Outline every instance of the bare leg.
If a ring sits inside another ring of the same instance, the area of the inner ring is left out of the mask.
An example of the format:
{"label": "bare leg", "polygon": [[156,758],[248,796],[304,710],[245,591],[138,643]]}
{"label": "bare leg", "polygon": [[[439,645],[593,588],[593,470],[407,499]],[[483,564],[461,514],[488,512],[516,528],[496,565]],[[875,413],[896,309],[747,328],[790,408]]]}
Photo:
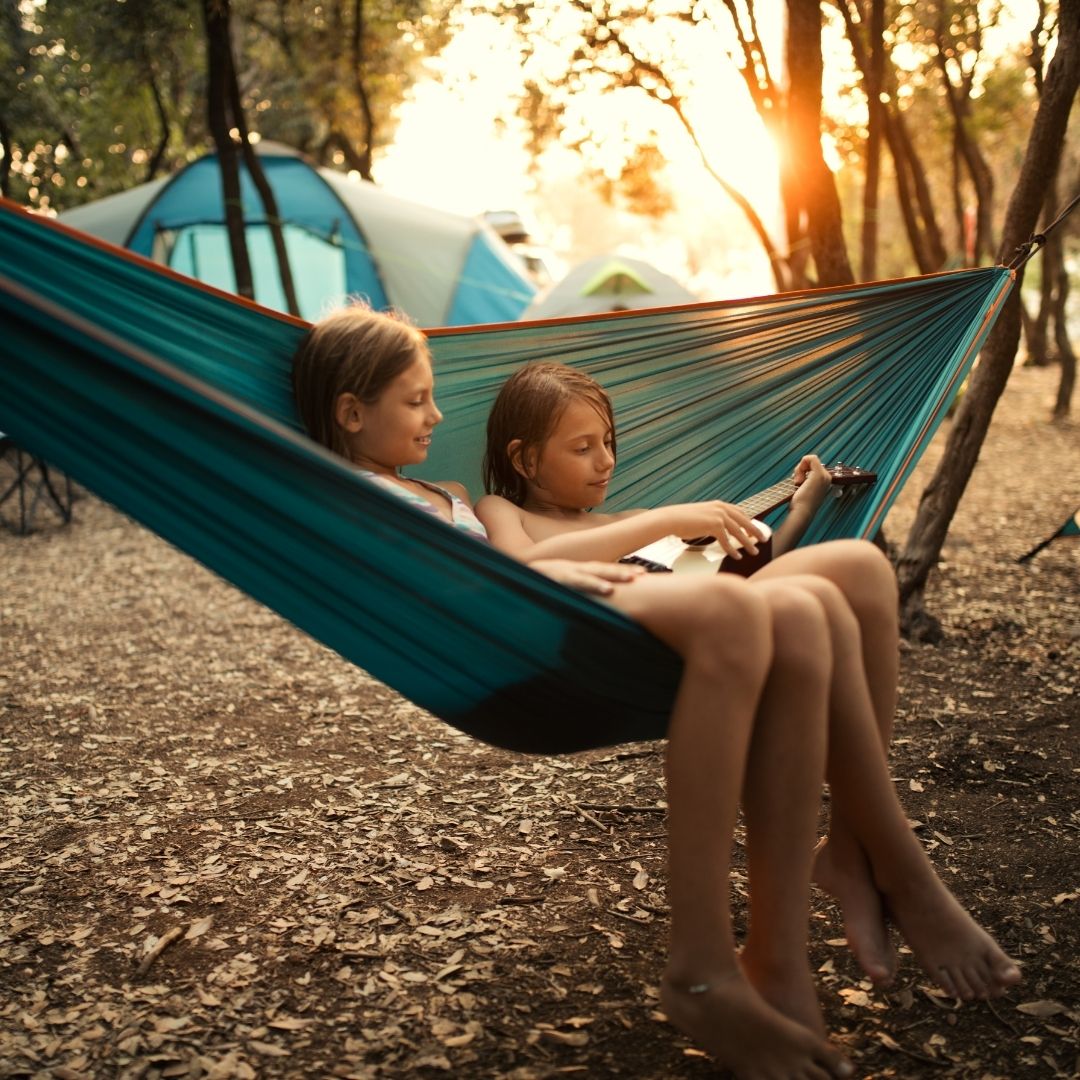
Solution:
{"label": "bare leg", "polygon": [[728,899],[731,844],[756,711],[772,658],[771,627],[767,604],[742,581],[676,579],[665,575],[642,579],[616,589],[611,602],[654,633],[684,657],[684,671],[672,713],[666,763],[669,809],[669,897],[672,911],[670,953],[662,984],[663,1005],[670,1020],[741,1078],[850,1076],[851,1067],[820,1035],[781,1014],[764,999],[745,977],[736,959]]}
{"label": "bare leg", "polygon": [[832,672],[832,645],[824,608],[814,595],[785,583],[760,583],[754,587],[767,600],[772,618],[774,659],[755,720],[743,793],[743,807],[747,826],[750,891],[750,931],[740,958],[744,972],[765,999],[787,1016],[824,1035],[826,1030],[807,956],[810,879],[824,776],[827,736],[827,705]]}
{"label": "bare leg", "polygon": [[[896,707],[899,645],[897,588],[894,572],[886,557],[870,542],[846,540],[815,545],[789,552],[754,575],[754,581],[766,581],[798,574],[821,575],[839,588],[856,616],[862,646],[863,668],[881,744],[887,754]],[[861,967],[876,984],[889,985],[895,973],[896,957],[889,938],[884,901],[873,881],[870,863],[842,812],[833,805],[828,838],[818,846],[813,879],[841,903],[848,942]]]}
{"label": "bare leg", "polygon": [[938,877],[917,838],[912,833],[893,786],[877,728],[874,723],[870,695],[864,677],[858,623],[838,588],[819,578],[793,577],[791,581],[815,591],[825,608],[832,633],[834,664],[827,771],[834,807],[834,821],[842,820],[854,844],[867,855],[872,880],[922,967],[949,993],[965,999],[997,997],[1020,979],[1019,969],[983,929],[973,921]]}

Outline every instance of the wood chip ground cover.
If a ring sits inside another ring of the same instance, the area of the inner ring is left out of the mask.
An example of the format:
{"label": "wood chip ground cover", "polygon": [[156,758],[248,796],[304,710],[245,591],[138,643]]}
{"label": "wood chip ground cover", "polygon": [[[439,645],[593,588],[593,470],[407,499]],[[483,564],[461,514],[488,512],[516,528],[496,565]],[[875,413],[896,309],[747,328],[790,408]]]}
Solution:
{"label": "wood chip ground cover", "polygon": [[[572,758],[529,759],[482,746],[443,726],[100,502],[83,496],[74,527],[0,538],[0,1076],[45,1078],[470,1077],[706,1077],[716,1070],[661,1019],[656,988],[666,937],[662,745],[634,745]],[[934,581],[929,604],[945,623],[943,644],[906,646],[892,770],[916,831],[949,884],[1025,965],[1025,985],[998,1003],[961,1006],[933,991],[906,957],[898,987],[883,995],[858,978],[831,902],[815,895],[813,957],[830,1026],[867,1076],[1007,1078],[1076,1076],[1078,1069],[1080,882],[1077,761],[1080,541],[1058,540],[1026,567],[1012,561],[1080,503],[1080,430],[1043,423],[1055,373],[1023,368],[1014,374]],[[941,439],[889,518],[889,536],[901,538]],[[739,926],[746,925],[741,848],[733,881]]]}

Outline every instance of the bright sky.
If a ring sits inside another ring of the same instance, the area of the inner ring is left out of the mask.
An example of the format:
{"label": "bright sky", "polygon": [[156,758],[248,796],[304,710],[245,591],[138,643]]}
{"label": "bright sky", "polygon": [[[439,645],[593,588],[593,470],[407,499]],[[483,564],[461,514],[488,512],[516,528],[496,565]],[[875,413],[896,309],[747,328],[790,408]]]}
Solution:
{"label": "bright sky", "polygon": [[[475,16],[431,65],[432,77],[419,82],[402,112],[394,144],[377,161],[376,180],[394,193],[465,214],[513,208],[533,230],[536,242],[551,254],[546,258],[556,278],[584,257],[613,251],[651,261],[705,297],[771,291],[774,285],[764,256],[738,211],[704,170],[695,149],[670,110],[646,101],[632,105],[626,94],[582,95],[573,105],[588,112],[589,122],[608,132],[644,135],[656,127],[660,149],[670,164],[665,177],[676,195],[676,211],[657,223],[607,206],[581,182],[581,160],[571,151],[555,146],[542,157],[539,176],[530,173],[521,127],[511,113],[510,98],[521,81],[521,68],[510,29],[489,18]],[[716,63],[714,50],[700,37],[703,53],[695,88],[701,100],[725,104],[696,120],[715,167],[740,188],[758,193],[759,212],[767,217],[776,213],[775,184],[775,151],[759,123],[736,72],[730,65]],[[731,276],[739,281],[722,287]]]}
{"label": "bright sky", "polygon": [[[548,150],[532,174],[520,124],[512,115],[511,98],[521,81],[521,67],[512,31],[488,16],[472,15],[442,55],[430,62],[430,77],[419,82],[401,111],[394,145],[377,159],[376,180],[394,193],[468,215],[488,210],[515,209],[533,230],[536,243],[551,253],[547,260],[556,278],[583,258],[610,251],[645,259],[679,279],[704,299],[770,292],[774,287],[764,254],[741,213],[702,167],[700,158],[671,110],[622,93],[580,94],[571,107],[584,113],[591,124],[615,140],[656,133],[657,143],[669,165],[663,176],[677,202],[674,212],[657,223],[607,206],[582,182],[580,158],[567,149]],[[693,83],[685,101],[713,167],[749,197],[767,225],[776,233],[779,203],[776,191],[776,151],[763,129],[735,67],[723,59],[722,45],[710,32],[700,29],[679,43],[678,53]],[[1013,40],[1035,22],[1036,0],[1009,0],[1010,16],[999,40]],[[765,22],[764,14],[782,11],[780,3],[757,5],[774,77],[778,77],[780,21]],[[826,95],[833,94],[839,59],[851,64],[843,41],[831,46],[826,39]],[[719,11],[714,25],[727,28],[726,16]]]}

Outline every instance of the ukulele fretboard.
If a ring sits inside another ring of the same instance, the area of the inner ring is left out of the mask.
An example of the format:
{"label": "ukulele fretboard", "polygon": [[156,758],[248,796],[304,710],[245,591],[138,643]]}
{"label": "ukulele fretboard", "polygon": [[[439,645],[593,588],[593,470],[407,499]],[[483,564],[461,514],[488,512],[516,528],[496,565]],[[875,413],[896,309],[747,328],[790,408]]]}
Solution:
{"label": "ukulele fretboard", "polygon": [[753,517],[763,514],[789,500],[796,490],[796,483],[790,479],[780,482],[737,504],[748,516]]}

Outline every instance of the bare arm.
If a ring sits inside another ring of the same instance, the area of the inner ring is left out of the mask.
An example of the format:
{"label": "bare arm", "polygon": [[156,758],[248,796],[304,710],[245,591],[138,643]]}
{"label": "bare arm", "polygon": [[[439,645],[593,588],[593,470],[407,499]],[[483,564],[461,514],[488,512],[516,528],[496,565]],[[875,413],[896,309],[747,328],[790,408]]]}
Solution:
{"label": "bare arm", "polygon": [[643,567],[612,562],[586,561],[559,559],[538,559],[527,563],[532,569],[581,592],[602,596],[610,595],[614,590],[615,585],[629,583],[645,572]]}
{"label": "bare arm", "polygon": [[638,512],[595,527],[571,530],[536,541],[526,531],[519,508],[499,496],[486,496],[477,503],[476,513],[487,530],[491,542],[502,551],[528,562],[543,558],[563,558],[585,560],[617,560],[654,541],[670,534],[688,536],[708,534],[717,536],[728,551],[737,552],[739,543],[756,552],[757,535],[753,533],[749,518],[734,506],[717,501],[676,505]]}
{"label": "bare arm", "polygon": [[773,535],[772,554],[775,558],[794,548],[802,537],[831,487],[831,476],[816,455],[805,455],[795,469],[795,480],[798,486],[788,512]]}
{"label": "bare arm", "polygon": [[[528,559],[528,565],[536,571],[578,591],[597,596],[609,596],[617,585],[631,582],[644,571],[641,567],[610,562],[546,558]],[[471,507],[469,493],[463,484],[452,481],[445,481],[437,485],[456,496]]]}

